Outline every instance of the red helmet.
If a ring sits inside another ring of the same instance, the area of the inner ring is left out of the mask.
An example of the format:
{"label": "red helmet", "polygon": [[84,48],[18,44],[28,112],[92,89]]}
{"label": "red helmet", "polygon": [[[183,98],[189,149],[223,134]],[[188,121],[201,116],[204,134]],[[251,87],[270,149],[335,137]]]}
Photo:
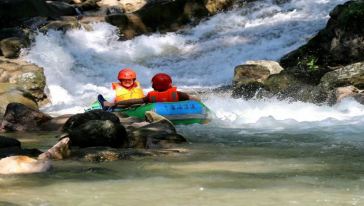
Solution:
{"label": "red helmet", "polygon": [[118,74],[118,78],[119,80],[124,79],[136,79],[136,74],[132,69],[128,68],[123,68],[125,69],[120,70]]}
{"label": "red helmet", "polygon": [[162,73],[157,73],[152,79],[152,86],[154,90],[159,91],[164,91],[172,87],[172,79],[168,74]]}

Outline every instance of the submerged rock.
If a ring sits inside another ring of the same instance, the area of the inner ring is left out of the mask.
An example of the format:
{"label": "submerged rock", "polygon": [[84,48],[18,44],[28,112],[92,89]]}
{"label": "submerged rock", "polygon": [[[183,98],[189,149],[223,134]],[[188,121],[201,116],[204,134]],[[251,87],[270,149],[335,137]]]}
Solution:
{"label": "submerged rock", "polygon": [[93,162],[104,162],[129,159],[144,157],[152,156],[169,155],[176,155],[187,152],[187,150],[178,148],[170,149],[155,149],[157,150],[149,149],[119,149],[107,147],[90,147],[86,148],[72,149],[72,159],[77,160]]}

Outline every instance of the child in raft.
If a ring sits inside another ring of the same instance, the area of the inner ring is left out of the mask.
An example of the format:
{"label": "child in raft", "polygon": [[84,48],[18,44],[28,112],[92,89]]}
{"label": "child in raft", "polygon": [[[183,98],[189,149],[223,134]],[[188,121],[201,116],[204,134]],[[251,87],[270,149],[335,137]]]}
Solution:
{"label": "child in raft", "polygon": [[152,79],[152,87],[154,90],[149,92],[145,97],[134,99],[125,100],[113,103],[105,102],[100,102],[103,107],[111,107],[115,108],[118,107],[123,108],[128,107],[135,104],[139,104],[159,102],[173,102],[189,100],[193,100],[200,101],[199,99],[191,96],[186,93],[178,91],[176,87],[172,86],[172,78],[168,74],[162,73],[157,73]]}
{"label": "child in raft", "polygon": [[114,103],[111,102],[106,101],[102,95],[98,95],[98,100],[101,104],[102,102],[103,107],[109,107],[113,105],[117,102],[119,102],[125,100],[143,98],[144,94],[139,82],[137,81],[136,80],[136,74],[132,69],[128,68],[123,68],[125,69],[120,70],[118,74],[118,78],[119,82],[113,82],[112,84],[112,88],[115,92],[115,96]]}

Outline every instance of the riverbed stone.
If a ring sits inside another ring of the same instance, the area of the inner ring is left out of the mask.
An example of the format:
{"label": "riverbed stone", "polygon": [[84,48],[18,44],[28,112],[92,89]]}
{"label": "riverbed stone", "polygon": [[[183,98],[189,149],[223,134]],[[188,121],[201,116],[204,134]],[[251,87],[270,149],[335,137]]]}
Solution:
{"label": "riverbed stone", "polygon": [[129,147],[136,148],[167,148],[172,147],[178,144],[187,142],[187,140],[181,135],[177,133],[175,128],[173,124],[167,119],[161,116],[157,118],[153,117],[156,121],[151,122],[151,123],[144,126],[138,128],[131,132],[129,136]]}
{"label": "riverbed stone", "polygon": [[85,0],[80,2],[75,5],[79,10],[85,12],[83,11],[87,11],[96,10],[100,8],[100,6],[98,4],[98,2],[101,0]]}
{"label": "riverbed stone", "polygon": [[159,149],[132,149],[118,148],[102,147],[97,147],[77,148],[73,148],[72,153],[71,159],[80,161],[97,162],[106,162],[120,160],[140,158],[151,156],[173,156],[188,152],[186,149],[181,148]]}
{"label": "riverbed stone", "polygon": [[27,91],[23,89],[20,85],[8,83],[0,83],[0,113],[1,117],[4,115],[7,105],[13,102],[21,103],[21,104],[25,105],[30,108],[34,109],[38,109],[38,105],[33,95],[31,94]]}
{"label": "riverbed stone", "polygon": [[339,68],[333,71],[326,73],[321,79],[320,85],[321,85],[325,88],[332,89],[338,87],[353,85],[353,86],[358,88],[359,89],[364,89],[364,62],[359,62],[357,63],[348,65],[343,67],[339,67]]}
{"label": "riverbed stone", "polygon": [[41,125],[46,122],[52,119],[49,115],[43,113],[38,110],[27,107],[27,106],[20,103],[16,103],[12,102],[14,103],[9,103],[6,108],[6,109],[0,129],[7,131],[40,131],[41,129]]}
{"label": "riverbed stone", "polygon": [[0,83],[9,83],[16,84],[22,88],[30,93],[34,97],[37,102],[42,103],[47,103],[47,96],[45,92],[46,81],[44,73],[43,68],[40,67],[34,64],[29,63],[23,60],[18,60],[20,59],[13,60],[2,58],[0,58]]}
{"label": "riverbed stone", "polygon": [[80,28],[81,26],[81,25],[76,17],[67,17],[69,18],[65,18],[62,20],[58,20],[50,21],[44,26],[39,29],[42,32],[46,32],[49,30],[53,30],[62,31],[64,32],[71,29]]}
{"label": "riverbed stone", "polygon": [[11,38],[7,38],[0,41],[0,48],[3,55],[7,58],[16,58],[19,56],[21,48],[25,48],[25,44],[20,38],[16,37],[9,37]]}
{"label": "riverbed stone", "polygon": [[242,96],[247,99],[254,97],[257,93],[258,90],[264,87],[264,81],[268,79],[269,76],[280,73],[284,69],[277,62],[271,61],[248,61],[247,64],[237,66],[234,70],[233,87],[233,96],[238,97]]}
{"label": "riverbed stone", "polygon": [[68,16],[77,15],[77,13],[74,6],[69,4],[70,3],[59,1],[47,1],[47,5],[51,13],[58,16]]}
{"label": "riverbed stone", "polygon": [[354,95],[359,93],[359,91],[356,87],[352,86],[347,86],[345,87],[340,87],[336,88],[335,95],[336,93],[336,102],[340,102],[343,99],[349,97],[353,97]]}

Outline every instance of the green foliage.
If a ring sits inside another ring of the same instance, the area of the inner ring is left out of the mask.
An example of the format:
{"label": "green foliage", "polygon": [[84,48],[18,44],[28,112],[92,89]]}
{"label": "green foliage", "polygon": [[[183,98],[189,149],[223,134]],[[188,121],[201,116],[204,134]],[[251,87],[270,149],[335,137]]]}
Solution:
{"label": "green foliage", "polygon": [[312,56],[308,56],[304,58],[305,59],[299,61],[298,64],[299,67],[304,67],[307,71],[312,72],[313,72],[319,69],[319,66],[317,64],[318,58],[314,56],[310,55]]}
{"label": "green foliage", "polygon": [[364,17],[364,3],[362,2],[353,2],[346,8],[345,9],[340,16],[339,19],[340,22],[345,24],[346,23],[354,19],[360,19]]}

